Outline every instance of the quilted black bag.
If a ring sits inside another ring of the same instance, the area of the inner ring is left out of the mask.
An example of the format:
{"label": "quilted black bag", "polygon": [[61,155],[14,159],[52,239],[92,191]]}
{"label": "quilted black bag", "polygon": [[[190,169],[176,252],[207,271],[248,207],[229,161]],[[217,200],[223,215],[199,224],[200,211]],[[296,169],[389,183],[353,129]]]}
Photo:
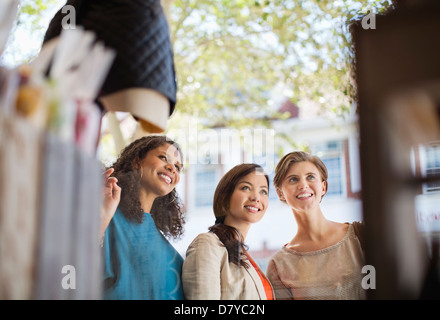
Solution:
{"label": "quilted black bag", "polygon": [[[127,88],[149,88],[157,91],[169,99],[169,116],[173,113],[176,102],[176,93],[177,89],[173,57],[168,24],[159,0],[68,0],[66,4],[74,7],[76,12],[76,24],[94,32],[99,40],[104,42],[106,46],[116,50],[117,55],[100,92],[101,97]],[[67,13],[63,14],[61,8],[51,21],[44,38],[44,43],[58,36],[62,29],[62,22]]]}

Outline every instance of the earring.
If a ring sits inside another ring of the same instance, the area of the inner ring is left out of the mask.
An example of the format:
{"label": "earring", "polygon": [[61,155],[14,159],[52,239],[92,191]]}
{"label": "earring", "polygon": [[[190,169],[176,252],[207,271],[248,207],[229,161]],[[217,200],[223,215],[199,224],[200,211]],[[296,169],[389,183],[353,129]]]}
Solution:
{"label": "earring", "polygon": [[141,180],[143,176],[143,167],[141,167],[140,178]]}

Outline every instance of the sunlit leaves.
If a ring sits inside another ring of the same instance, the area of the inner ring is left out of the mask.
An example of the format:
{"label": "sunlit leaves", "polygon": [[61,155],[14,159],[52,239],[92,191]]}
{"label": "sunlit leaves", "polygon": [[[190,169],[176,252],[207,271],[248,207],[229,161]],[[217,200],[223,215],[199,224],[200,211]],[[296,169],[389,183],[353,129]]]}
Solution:
{"label": "sunlit leaves", "polygon": [[206,124],[217,125],[251,124],[257,119],[270,119],[276,110],[268,101],[272,99],[273,89],[281,83],[290,88],[290,99],[296,103],[303,100],[326,101],[322,105],[323,110],[342,115],[349,109],[353,91],[350,80],[349,73],[351,64],[350,37],[347,26],[353,17],[369,10],[379,11],[389,5],[388,0],[349,0],[345,1],[339,0],[219,0],[215,1],[197,0],[176,0],[172,6],[172,17],[171,26],[180,92],[178,104],[181,112],[207,118]]}

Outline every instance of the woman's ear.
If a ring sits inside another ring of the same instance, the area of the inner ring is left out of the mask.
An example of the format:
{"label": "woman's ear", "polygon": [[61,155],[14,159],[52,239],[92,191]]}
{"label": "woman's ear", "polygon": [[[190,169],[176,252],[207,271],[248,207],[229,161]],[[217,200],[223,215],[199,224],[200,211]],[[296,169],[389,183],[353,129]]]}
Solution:
{"label": "woman's ear", "polygon": [[137,158],[133,160],[133,168],[134,168],[138,170],[140,170],[143,166],[143,159]]}
{"label": "woman's ear", "polygon": [[281,201],[286,201],[283,193],[279,188],[276,188],[276,191],[278,196]]}
{"label": "woman's ear", "polygon": [[327,190],[327,181],[323,181],[322,186],[322,196],[324,196],[326,194]]}

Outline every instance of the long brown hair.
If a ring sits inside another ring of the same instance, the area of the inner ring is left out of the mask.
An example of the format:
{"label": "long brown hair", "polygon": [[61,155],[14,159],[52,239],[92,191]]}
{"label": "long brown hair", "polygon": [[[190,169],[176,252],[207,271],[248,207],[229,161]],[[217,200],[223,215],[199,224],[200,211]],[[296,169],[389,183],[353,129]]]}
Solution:
{"label": "long brown hair", "polygon": [[[140,199],[141,173],[139,173],[138,166],[145,157],[149,151],[166,144],[170,144],[176,147],[182,157],[182,153],[179,145],[164,135],[149,135],[136,140],[123,149],[117,161],[110,167],[115,169],[113,174],[118,180],[118,184],[121,188],[121,198],[119,206],[126,217],[130,220],[139,223],[143,222],[144,211],[141,206]],[[185,219],[182,205],[175,188],[170,193],[164,196],[156,198],[150,212],[157,228],[167,237],[179,238],[183,233],[183,227]]]}
{"label": "long brown hair", "polygon": [[216,218],[215,224],[209,228],[209,231],[215,233],[226,248],[227,249],[230,262],[243,267],[248,268],[248,264],[245,262],[246,258],[245,251],[248,249],[242,240],[242,237],[239,231],[234,227],[225,225],[224,221],[229,209],[231,197],[240,179],[253,172],[258,172],[264,175],[269,187],[269,178],[264,172],[262,167],[257,164],[241,164],[234,167],[230,170],[222,177],[217,186],[214,194],[213,207],[214,214]]}

